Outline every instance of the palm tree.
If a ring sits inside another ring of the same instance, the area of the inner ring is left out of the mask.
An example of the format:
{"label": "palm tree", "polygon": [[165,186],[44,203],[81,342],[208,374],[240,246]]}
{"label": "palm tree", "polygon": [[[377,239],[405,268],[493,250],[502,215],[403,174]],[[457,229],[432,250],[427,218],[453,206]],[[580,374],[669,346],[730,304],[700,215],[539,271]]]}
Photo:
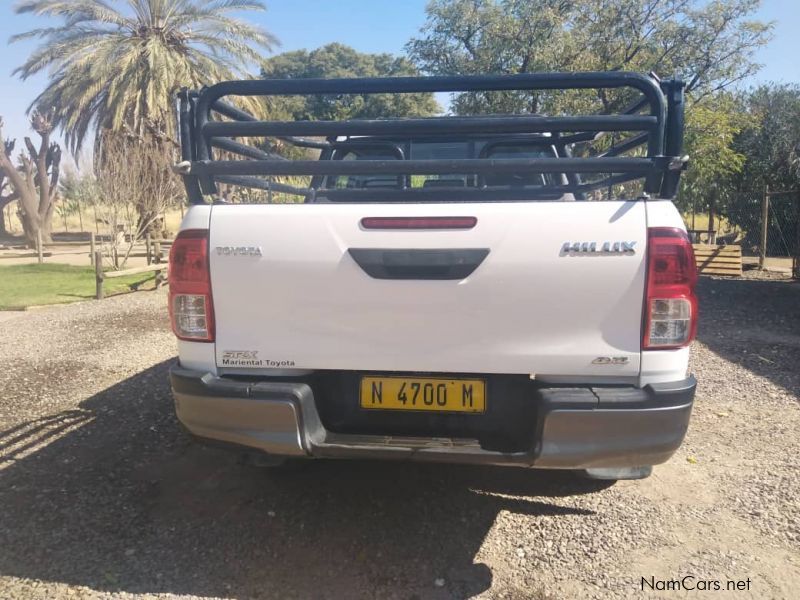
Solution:
{"label": "palm tree", "polygon": [[266,9],[260,0],[23,0],[16,6],[16,12],[64,19],[60,26],[36,29],[11,37],[12,41],[38,37],[43,42],[16,72],[23,80],[45,70],[49,75],[48,86],[30,105],[50,107],[54,110],[54,125],[62,129],[67,144],[74,153],[78,153],[87,134],[94,129],[100,142],[104,131],[128,130],[142,137],[153,124],[171,134],[173,130],[174,95],[182,86],[194,88],[224,80],[246,77],[245,65],[262,62],[260,50],[270,50],[280,42],[264,30],[231,15],[233,11]]}

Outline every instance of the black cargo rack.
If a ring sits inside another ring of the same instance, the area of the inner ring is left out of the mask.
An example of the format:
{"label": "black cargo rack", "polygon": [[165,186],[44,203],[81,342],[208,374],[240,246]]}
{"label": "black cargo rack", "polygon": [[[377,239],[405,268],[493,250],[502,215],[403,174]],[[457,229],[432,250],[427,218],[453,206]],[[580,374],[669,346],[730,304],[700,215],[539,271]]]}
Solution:
{"label": "black cargo rack", "polygon": [[[546,198],[571,193],[577,195],[644,178],[644,193],[672,199],[688,159],[682,155],[684,116],[683,82],[628,72],[582,72],[574,73],[541,73],[499,76],[409,77],[335,79],[272,79],[223,82],[196,92],[181,91],[178,102],[181,161],[174,169],[183,176],[190,203],[204,204],[204,195],[217,195],[217,182],[298,195],[313,203],[320,194],[331,200],[339,194],[356,201],[404,201],[445,199],[446,186],[435,190],[405,187],[389,190],[361,189],[319,189],[314,183],[332,175],[427,175],[468,174],[478,176],[527,172],[564,174],[565,182],[535,190],[483,185],[470,188],[449,189],[462,200]],[[633,89],[640,96],[618,113],[574,116],[504,115],[322,121],[262,121],[223,100],[227,97],[246,96],[321,95],[388,93],[465,92],[603,89]],[[499,139],[544,136],[562,149],[593,140],[610,133],[623,135],[596,157],[572,157],[568,151],[556,158],[489,158],[405,160],[401,152],[397,160],[327,160],[341,139],[368,144],[370,139],[352,136],[408,137],[491,136]],[[321,150],[320,160],[292,160],[239,140],[274,138],[291,145]],[[274,182],[274,176],[313,176],[312,184],[305,188]],[[222,150],[236,160],[214,160],[214,149]],[[581,174],[606,174],[597,180],[582,181]],[[644,148],[644,156],[623,156],[636,148]]]}

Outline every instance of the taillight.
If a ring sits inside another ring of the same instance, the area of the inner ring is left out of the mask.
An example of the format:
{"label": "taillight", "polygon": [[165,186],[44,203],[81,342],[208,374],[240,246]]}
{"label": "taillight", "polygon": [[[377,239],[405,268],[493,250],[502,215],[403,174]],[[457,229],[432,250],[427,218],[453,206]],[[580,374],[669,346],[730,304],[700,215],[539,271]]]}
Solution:
{"label": "taillight", "polygon": [[178,338],[183,340],[209,342],[214,341],[214,316],[209,271],[208,242],[208,230],[191,229],[180,232],[172,245],[169,262],[169,309],[173,331]]}
{"label": "taillight", "polygon": [[648,264],[643,349],[666,349],[683,347],[689,344],[695,337],[698,313],[698,306],[695,290],[697,271],[693,249],[686,232],[676,228],[649,228],[648,233]]}

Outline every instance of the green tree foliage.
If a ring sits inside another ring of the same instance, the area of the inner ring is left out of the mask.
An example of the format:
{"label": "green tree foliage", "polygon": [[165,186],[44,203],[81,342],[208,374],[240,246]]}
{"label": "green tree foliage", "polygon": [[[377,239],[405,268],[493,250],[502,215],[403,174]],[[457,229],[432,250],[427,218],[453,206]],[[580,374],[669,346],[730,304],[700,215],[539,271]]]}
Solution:
{"label": "green tree foliage", "polygon": [[712,202],[716,211],[721,211],[730,197],[730,184],[734,177],[740,173],[747,157],[733,146],[734,140],[751,121],[740,99],[729,93],[718,93],[693,106],[686,116],[685,147],[687,154],[691,157],[690,168],[682,178],[679,205],[683,210],[701,212],[709,209]]}
{"label": "green tree foliage", "polygon": [[[312,51],[302,50],[280,54],[265,61],[261,75],[266,78],[331,78],[393,76],[412,76],[420,73],[408,59],[387,54],[365,54],[339,43],[333,43]],[[394,116],[425,116],[437,113],[441,110],[431,93],[414,94],[379,94],[323,95],[282,99],[271,107],[272,112],[298,120],[332,120]]]}
{"label": "green tree foliage", "polygon": [[95,203],[100,193],[96,179],[93,174],[87,173],[79,173],[75,170],[71,169],[67,169],[62,176],[60,182],[60,189],[62,197],[70,202],[86,205],[91,205]]}
{"label": "green tree foliage", "polygon": [[46,71],[49,79],[45,89],[31,104],[54,108],[54,124],[63,130],[68,146],[76,153],[94,126],[101,140],[102,131],[127,129],[142,137],[153,123],[171,131],[174,94],[182,87],[197,87],[223,80],[244,77],[246,64],[261,62],[260,50],[269,50],[278,42],[271,34],[232,15],[233,11],[265,9],[261,0],[94,0],[23,0],[16,5],[16,12],[61,19],[61,25],[33,30],[12,37],[11,41],[37,38],[42,43],[15,72],[22,80]]}
{"label": "green tree foliage", "polygon": [[[688,0],[433,0],[427,7],[427,20],[418,37],[406,44],[409,55],[424,72],[435,74],[471,74],[500,73],[507,74],[544,71],[630,70],[684,78],[691,95],[696,99],[709,95],[753,74],[759,68],[752,60],[753,52],[768,41],[771,26],[749,18],[759,6],[760,0],[714,0],[707,2]],[[490,110],[494,112],[608,110],[627,99],[619,95],[600,91],[592,97],[581,92],[567,97],[543,93],[498,93],[464,94],[455,97],[453,107],[458,114]]]}
{"label": "green tree foliage", "polygon": [[797,159],[800,152],[800,88],[797,84],[787,85],[762,85],[746,95],[746,108],[751,120],[751,125],[743,130],[734,143],[736,149],[748,157],[739,184],[752,188],[761,189],[768,184],[773,190],[794,188],[800,185],[800,166]]}
{"label": "green tree foliage", "polygon": [[[761,86],[742,95],[740,102],[748,117],[747,125],[735,138],[732,145],[734,150],[746,157],[742,169],[727,180],[725,193],[729,199],[723,210],[727,218],[747,233],[746,244],[754,246],[758,245],[758,232],[761,199],[767,186],[772,191],[796,190],[800,188],[800,88],[797,84],[787,85],[770,84]],[[768,248],[769,254],[783,254],[792,249],[797,217],[796,197],[783,196],[772,201],[769,239],[772,247]]]}
{"label": "green tree foliage", "polygon": [[86,225],[94,222],[93,226],[99,234],[99,224],[97,220],[97,207],[101,196],[96,177],[91,173],[79,173],[75,170],[68,168],[64,172],[60,179],[60,190],[62,199],[79,215],[81,231],[84,230],[83,214],[92,215],[95,219],[87,218]]}

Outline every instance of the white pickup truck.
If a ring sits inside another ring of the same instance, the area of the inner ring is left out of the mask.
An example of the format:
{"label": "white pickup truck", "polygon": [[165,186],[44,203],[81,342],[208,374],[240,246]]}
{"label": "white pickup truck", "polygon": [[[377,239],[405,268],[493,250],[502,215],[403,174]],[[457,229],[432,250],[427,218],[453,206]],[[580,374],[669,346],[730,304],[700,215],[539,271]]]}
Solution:
{"label": "white pickup truck", "polygon": [[[194,436],[275,457],[411,459],[581,470],[593,478],[642,478],[677,450],[687,430],[696,384],[687,373],[689,347],[697,328],[696,263],[681,217],[671,201],[687,159],[682,156],[683,84],[630,73],[579,73],[507,76],[229,82],[180,96],[181,172],[191,204],[170,253],[169,308],[180,356],[170,375],[178,418]],[[221,99],[227,96],[513,90],[550,94],[569,89],[611,89],[630,103],[615,114],[557,117],[530,115],[290,122],[258,120]],[[220,198],[220,184],[252,188],[266,196],[296,194],[302,203],[235,204]],[[312,159],[289,160],[269,150],[264,138],[304,148]]]}

